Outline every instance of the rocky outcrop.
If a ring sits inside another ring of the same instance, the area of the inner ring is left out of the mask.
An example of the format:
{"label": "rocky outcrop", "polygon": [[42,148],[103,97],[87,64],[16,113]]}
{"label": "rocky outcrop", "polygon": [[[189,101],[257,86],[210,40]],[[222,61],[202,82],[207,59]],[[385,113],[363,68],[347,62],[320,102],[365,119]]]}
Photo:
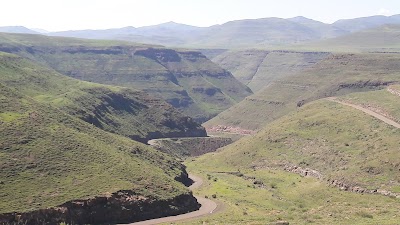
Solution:
{"label": "rocky outcrop", "polygon": [[346,183],[342,181],[334,179],[328,179],[327,181],[330,186],[338,187],[341,190],[359,193],[378,194],[386,196],[390,196],[393,197],[400,198],[400,193],[394,193],[390,191],[382,189],[368,189],[357,186],[353,186]]}
{"label": "rocky outcrop", "polygon": [[185,213],[199,209],[200,206],[195,198],[190,194],[182,194],[171,199],[161,200],[149,197],[139,195],[129,190],[123,190],[113,193],[108,196],[96,197],[83,200],[76,200],[70,201],[58,206],[29,212],[17,213],[19,212],[0,214],[0,224],[10,224],[19,223],[29,225],[43,224],[46,225],[60,224],[62,222],[69,224],[93,224],[116,223],[126,223],[133,222]]}
{"label": "rocky outcrop", "polygon": [[322,174],[319,172],[318,171],[307,168],[302,168],[298,166],[292,165],[286,165],[284,168],[286,171],[294,173],[299,174],[302,176],[308,176],[316,178],[321,180],[322,178],[323,180]]}
{"label": "rocky outcrop", "polygon": [[397,83],[396,81],[371,81],[367,80],[369,81],[361,81],[353,83],[347,82],[349,83],[342,83],[338,85],[337,90],[346,89],[354,89],[365,88],[369,88],[373,89],[376,88],[380,88],[391,85]]}
{"label": "rocky outcrop", "polygon": [[115,92],[105,88],[97,88],[84,89],[89,94],[78,97],[72,100],[77,103],[79,107],[74,107],[64,106],[62,109],[79,118],[104,130],[122,135],[146,144],[148,140],[157,138],[180,137],[203,137],[207,136],[205,129],[191,118],[183,115],[162,100],[154,98],[140,91],[126,90]]}
{"label": "rocky outcrop", "polygon": [[331,186],[339,188],[340,190],[354,192],[358,193],[379,194],[386,196],[390,196],[398,198],[400,198],[400,193],[393,193],[393,192],[381,189],[368,189],[355,185],[351,185],[343,181],[336,179],[325,179],[320,172],[317,171],[309,168],[304,168],[294,165],[285,165],[283,170],[290,172],[298,174],[304,177],[309,176],[309,177],[313,177],[326,182]]}
{"label": "rocky outcrop", "polygon": [[217,126],[208,127],[206,128],[207,132],[227,133],[228,133],[244,135],[250,135],[255,133],[255,131],[253,130],[249,130],[238,127],[228,126],[221,125],[217,125]]}
{"label": "rocky outcrop", "polygon": [[33,44],[29,47],[17,44],[0,45],[0,49],[26,57],[50,67],[60,73],[74,78],[97,83],[126,87],[141,90],[166,101],[183,113],[193,118],[198,122],[203,122],[235,104],[251,94],[251,90],[234,78],[231,73],[223,69],[208,59],[201,53],[197,51],[169,49],[155,46],[151,47],[132,45],[101,45],[80,43],[76,40],[70,40],[71,44],[61,45],[50,45]]}

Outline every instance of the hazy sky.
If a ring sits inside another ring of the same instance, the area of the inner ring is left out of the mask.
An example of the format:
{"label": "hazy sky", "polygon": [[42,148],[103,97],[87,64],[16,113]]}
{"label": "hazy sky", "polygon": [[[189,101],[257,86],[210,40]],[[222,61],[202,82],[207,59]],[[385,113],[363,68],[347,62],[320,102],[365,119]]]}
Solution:
{"label": "hazy sky", "polygon": [[331,23],[342,18],[353,18],[380,14],[387,15],[400,14],[400,0],[2,0],[0,19],[0,26],[8,26],[19,25],[31,28],[40,28],[52,31],[79,29],[97,29],[116,28],[128,26],[138,27],[172,21],[198,26],[208,26],[234,20],[243,19],[273,17],[288,18],[298,16],[303,16],[324,22]]}

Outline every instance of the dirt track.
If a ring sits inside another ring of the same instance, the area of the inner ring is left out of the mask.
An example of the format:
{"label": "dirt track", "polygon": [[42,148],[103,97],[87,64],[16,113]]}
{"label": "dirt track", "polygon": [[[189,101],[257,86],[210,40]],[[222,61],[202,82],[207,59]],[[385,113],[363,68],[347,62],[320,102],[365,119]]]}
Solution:
{"label": "dirt track", "polygon": [[342,104],[343,105],[349,106],[364,112],[384,122],[397,128],[400,128],[400,124],[382,115],[360,106],[349,103],[344,102],[340,101],[334,97],[328,97],[327,100]]}
{"label": "dirt track", "polygon": [[[201,205],[200,209],[196,211],[188,213],[175,216],[164,217],[162,218],[154,219],[128,224],[129,225],[149,225],[169,222],[173,222],[190,219],[199,217],[211,214],[215,212],[217,208],[217,203],[209,199],[197,196],[194,196]],[[198,177],[193,175],[189,175],[189,179],[190,178],[195,182],[188,188],[191,190],[198,188],[202,185],[203,181],[202,179]]]}

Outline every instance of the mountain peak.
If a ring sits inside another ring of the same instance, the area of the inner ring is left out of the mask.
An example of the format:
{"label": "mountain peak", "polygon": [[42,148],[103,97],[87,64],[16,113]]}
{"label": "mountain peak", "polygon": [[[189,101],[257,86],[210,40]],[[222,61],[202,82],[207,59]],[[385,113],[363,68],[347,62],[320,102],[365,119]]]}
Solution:
{"label": "mountain peak", "polygon": [[34,34],[38,34],[40,33],[33,30],[27,28],[23,26],[2,26],[4,27],[0,27],[0,32],[13,33],[19,33]]}

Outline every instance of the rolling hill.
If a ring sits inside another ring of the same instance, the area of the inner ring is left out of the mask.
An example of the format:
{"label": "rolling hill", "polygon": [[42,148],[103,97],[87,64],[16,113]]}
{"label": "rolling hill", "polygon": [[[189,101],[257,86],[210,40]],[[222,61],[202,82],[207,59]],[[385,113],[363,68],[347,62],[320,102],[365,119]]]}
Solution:
{"label": "rolling hill", "polygon": [[325,40],[317,42],[304,45],[302,48],[307,49],[317,49],[329,51],[356,52],[372,52],[376,51],[381,52],[400,52],[400,25],[396,25],[385,25],[369,29],[363,30],[339,37]]}
{"label": "rolling hill", "polygon": [[287,19],[277,18],[271,18],[249,19],[233,21],[218,25],[214,25],[209,27],[197,27],[171,22],[150,26],[136,28],[132,27],[117,28],[105,30],[89,30],[67,31],[51,33],[47,35],[98,39],[123,40],[135,42],[155,44],[168,46],[198,48],[227,48],[231,49],[284,47],[289,44],[304,43],[338,37],[354,32],[365,29],[369,29],[389,24],[400,24],[399,15],[389,16],[375,16],[345,20],[340,20],[332,24],[328,24],[302,17],[296,17]]}
{"label": "rolling hill", "polygon": [[[194,210],[199,207],[195,199],[182,183],[188,180],[184,166],[169,156],[142,144],[121,136],[109,133],[70,115],[57,108],[22,94],[14,88],[10,88],[0,81],[0,158],[0,224],[22,223],[27,224],[57,224],[64,222],[71,224],[106,223],[118,223],[135,221]],[[17,57],[9,57],[10,61]]]}
{"label": "rolling hill", "polygon": [[347,30],[345,30],[337,27],[333,25],[324,23],[315,20],[309,19],[301,16],[297,16],[299,17],[289,18],[288,20],[302,25],[307,27],[313,30],[317,33],[319,39],[325,39],[332,38],[348,34],[350,32]]}
{"label": "rolling hill", "polygon": [[[396,215],[399,208],[400,185],[399,166],[399,141],[400,130],[355,108],[325,99],[321,99],[307,104],[295,111],[286,115],[264,127],[256,135],[243,138],[215,153],[207,154],[192,160],[188,160],[188,169],[196,169],[205,177],[210,178],[206,188],[200,193],[208,196],[212,194],[229,206],[229,211],[215,216],[209,220],[233,224],[254,223],[284,223],[307,224],[311,223],[322,224],[395,224],[398,219]],[[389,115],[399,120],[399,86],[393,86],[388,90],[354,93],[339,97],[340,101],[344,101],[380,110],[381,115]]]}
{"label": "rolling hill", "polygon": [[170,46],[201,47],[236,48],[254,46],[265,46],[289,44],[313,40],[317,40],[322,37],[328,37],[340,35],[342,31],[337,31],[334,29],[328,29],[322,34],[318,31],[313,26],[305,25],[290,20],[278,18],[263,18],[261,19],[254,19],[231,21],[220,25],[216,25],[208,27],[196,27],[172,22],[151,26],[135,28],[131,27],[127,27],[118,29],[98,30],[66,31],[47,34],[53,36],[77,37],[82,38],[105,39],[122,40]]}
{"label": "rolling hill", "polygon": [[116,87],[86,82],[70,78],[60,74],[53,70],[42,66],[21,57],[4,53],[0,53],[0,81],[9,88],[14,88],[38,101],[50,104],[71,115],[81,119],[106,131],[122,135],[138,141],[147,142],[147,140],[155,138],[170,137],[206,136],[206,131],[189,117],[183,115],[162,100],[150,96],[144,92],[126,88]]}
{"label": "rolling hill", "polygon": [[14,53],[41,63],[65,75],[82,80],[110,85],[114,85],[138,89],[164,99],[181,112],[199,121],[204,121],[235,104],[252,93],[250,89],[236,80],[230,73],[212,62],[199,52],[188,50],[176,50],[117,41],[88,40],[68,38],[50,37],[34,35],[0,34],[0,50],[5,52]]}
{"label": "rolling hill", "polygon": [[332,96],[341,95],[354,92],[373,90],[385,88],[388,84],[397,83],[400,81],[399,66],[398,62],[400,55],[396,54],[372,53],[358,54],[334,53],[309,68],[281,79],[276,79],[267,86],[253,95],[248,97],[238,104],[228,109],[204,124],[208,128],[219,125],[232,126],[255,130],[259,129],[271,122],[308,102],[321,98]]}
{"label": "rolling hill", "polygon": [[38,34],[40,33],[31,29],[29,29],[23,26],[3,26],[1,27],[0,28],[0,32],[10,33],[14,33],[31,34]]}
{"label": "rolling hill", "polygon": [[345,19],[339,20],[332,24],[332,25],[341,29],[346,30],[352,32],[359,31],[372,28],[377,27],[384,25],[395,24],[400,24],[400,15],[386,16],[378,15],[380,16],[374,16],[357,18],[353,19]]}

